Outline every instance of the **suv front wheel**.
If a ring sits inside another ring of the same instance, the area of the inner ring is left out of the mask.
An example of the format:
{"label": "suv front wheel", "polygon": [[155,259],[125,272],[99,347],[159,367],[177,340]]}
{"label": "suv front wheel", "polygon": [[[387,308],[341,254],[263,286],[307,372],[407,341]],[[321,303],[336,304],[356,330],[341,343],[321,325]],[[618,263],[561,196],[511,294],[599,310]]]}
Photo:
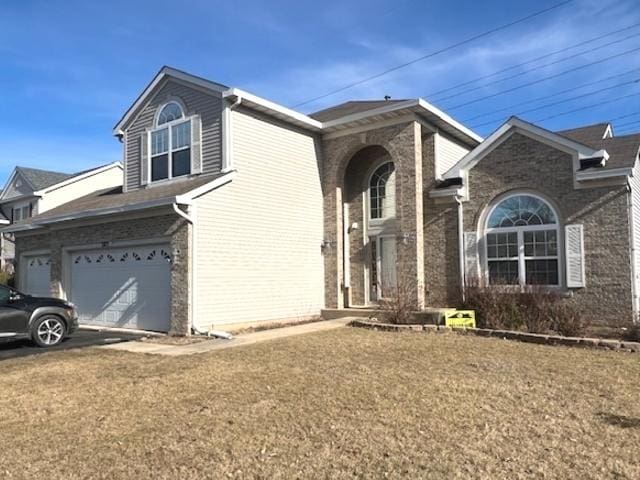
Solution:
{"label": "suv front wheel", "polygon": [[66,327],[64,321],[60,318],[54,315],[46,315],[34,321],[31,334],[32,340],[40,347],[51,347],[59,344],[64,339],[66,332]]}

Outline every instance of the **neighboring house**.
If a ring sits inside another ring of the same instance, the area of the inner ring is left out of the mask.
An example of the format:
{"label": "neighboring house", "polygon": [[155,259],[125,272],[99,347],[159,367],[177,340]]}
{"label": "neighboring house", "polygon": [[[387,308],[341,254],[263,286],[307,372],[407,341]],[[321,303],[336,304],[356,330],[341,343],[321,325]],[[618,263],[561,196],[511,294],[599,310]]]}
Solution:
{"label": "neighboring house", "polygon": [[[32,217],[45,212],[76,198],[84,196],[93,191],[116,186],[122,184],[122,166],[120,162],[113,163],[88,170],[72,174],[22,167],[16,167],[13,171],[0,194],[0,228],[13,224],[13,228],[28,223]],[[12,233],[0,233],[0,268],[14,269],[14,245]],[[31,290],[40,294],[49,293],[48,281],[43,280],[36,284],[27,285]],[[43,272],[48,272],[48,259],[34,257],[31,262],[33,267],[42,267]]]}
{"label": "neighboring house", "polygon": [[301,319],[319,315],[322,309],[375,305],[402,281],[419,307],[454,305],[465,283],[477,281],[510,289],[537,283],[582,300],[586,312],[608,322],[630,318],[636,307],[636,227],[637,208],[636,165],[640,136],[613,137],[607,124],[555,134],[514,118],[485,140],[422,99],[350,102],[307,116],[245,92],[166,67],[159,72],[117,124],[113,132],[124,144],[124,186],[98,191],[38,214],[23,224],[8,227],[15,234],[19,285],[29,285],[29,272],[25,266],[37,254],[52,264],[46,275],[53,293],[77,304],[82,323],[164,331],[179,334],[253,323]]}

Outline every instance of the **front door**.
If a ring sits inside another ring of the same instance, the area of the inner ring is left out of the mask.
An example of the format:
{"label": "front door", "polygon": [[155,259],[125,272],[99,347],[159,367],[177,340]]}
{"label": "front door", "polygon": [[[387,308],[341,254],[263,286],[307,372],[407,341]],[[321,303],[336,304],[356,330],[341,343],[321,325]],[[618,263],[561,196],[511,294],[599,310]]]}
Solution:
{"label": "front door", "polygon": [[371,238],[371,253],[370,278],[370,302],[375,303],[381,299],[388,298],[393,295],[393,291],[397,286],[397,255],[396,240],[395,236],[379,235]]}

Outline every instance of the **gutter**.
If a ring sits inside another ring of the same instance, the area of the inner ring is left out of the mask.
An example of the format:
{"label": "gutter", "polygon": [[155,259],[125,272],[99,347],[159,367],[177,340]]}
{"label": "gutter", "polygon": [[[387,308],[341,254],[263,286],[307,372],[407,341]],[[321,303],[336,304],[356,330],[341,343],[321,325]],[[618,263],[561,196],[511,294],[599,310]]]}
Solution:
{"label": "gutter", "polygon": [[640,207],[640,205],[635,205],[633,199],[633,188],[630,181],[627,181],[628,199],[628,205],[629,233],[629,237],[631,258],[632,296],[633,300],[632,309],[634,313],[634,322],[636,322],[639,309],[639,302],[637,280],[638,282],[637,273],[637,254],[638,256],[636,241],[634,233],[636,228],[634,214],[635,209]]}
{"label": "gutter", "polygon": [[628,177],[633,176],[633,167],[621,167],[617,168],[599,170],[576,172],[576,180],[580,181],[602,179],[618,177]]}

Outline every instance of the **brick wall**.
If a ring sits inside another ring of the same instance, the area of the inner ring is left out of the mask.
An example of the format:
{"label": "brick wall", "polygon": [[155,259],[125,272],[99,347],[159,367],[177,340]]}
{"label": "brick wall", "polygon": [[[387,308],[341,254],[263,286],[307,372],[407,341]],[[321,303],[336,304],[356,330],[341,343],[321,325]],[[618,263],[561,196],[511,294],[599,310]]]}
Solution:
{"label": "brick wall", "polygon": [[[476,230],[483,211],[497,196],[513,190],[525,190],[538,193],[548,198],[559,213],[561,225],[580,224],[584,225],[586,272],[586,288],[573,290],[573,294],[595,322],[613,324],[630,319],[632,314],[632,301],[627,188],[623,185],[613,185],[578,189],[574,188],[572,156],[516,132],[479,162],[469,173],[469,191],[470,201],[464,204],[464,231]],[[454,231],[444,218],[440,221],[439,236],[445,229],[450,243],[455,242]]]}
{"label": "brick wall", "polygon": [[171,334],[184,335],[189,334],[189,316],[190,260],[189,262],[191,228],[186,221],[173,215],[164,215],[156,217],[143,218],[72,227],[53,231],[47,230],[40,232],[16,234],[16,259],[23,252],[38,250],[51,250],[51,294],[56,297],[62,296],[63,290],[62,265],[64,247],[100,244],[104,242],[132,241],[150,239],[166,239],[170,241],[174,256],[171,268]]}

